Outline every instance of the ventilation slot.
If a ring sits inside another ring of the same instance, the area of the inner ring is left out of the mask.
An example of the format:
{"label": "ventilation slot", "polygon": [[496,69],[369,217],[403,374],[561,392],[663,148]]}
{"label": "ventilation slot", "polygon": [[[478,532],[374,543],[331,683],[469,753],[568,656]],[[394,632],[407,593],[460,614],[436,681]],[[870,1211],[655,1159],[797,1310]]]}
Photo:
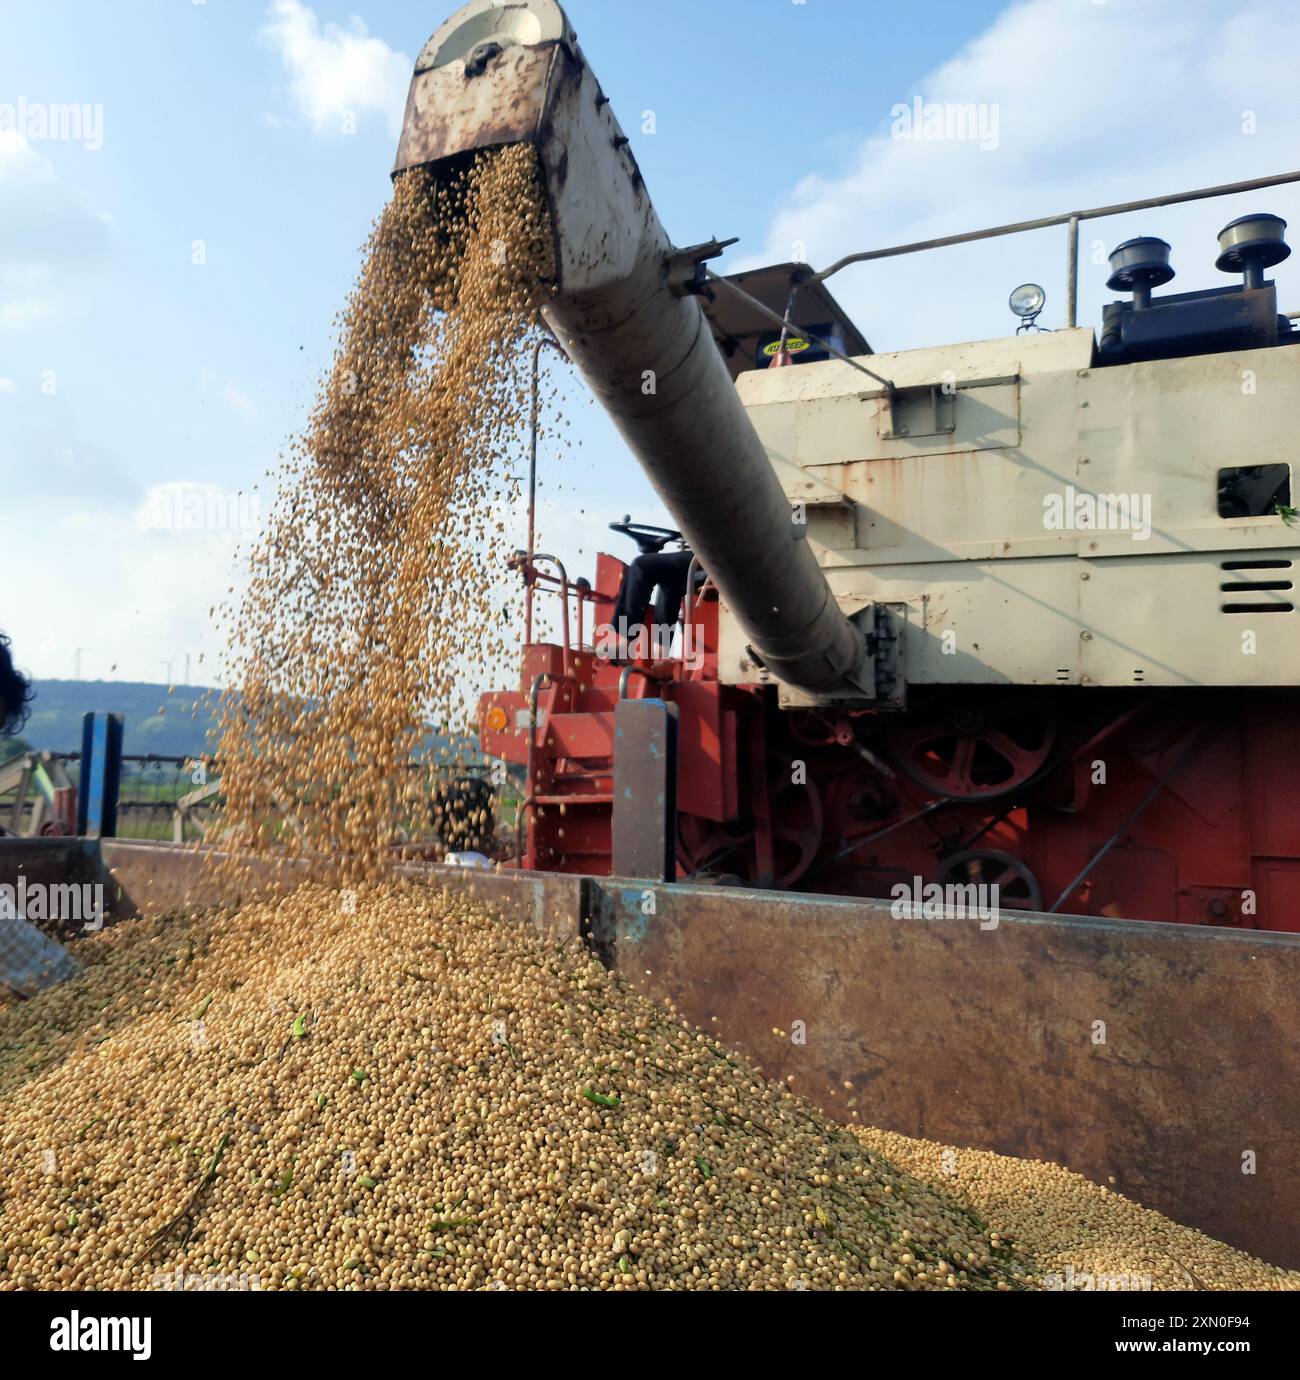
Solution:
{"label": "ventilation slot", "polygon": [[1276,590],[1288,590],[1292,588],[1292,582],[1288,580],[1262,580],[1253,582],[1245,581],[1226,582],[1220,585],[1221,592],[1228,593],[1241,593],[1260,592]]}
{"label": "ventilation slot", "polygon": [[1240,560],[1222,562],[1221,569],[1228,572],[1239,571],[1290,569],[1293,562],[1287,559],[1265,559],[1256,561]]}
{"label": "ventilation slot", "polygon": [[1294,607],[1291,603],[1235,604],[1224,604],[1220,611],[1226,614],[1260,614],[1289,613],[1293,611]]}
{"label": "ventilation slot", "polygon": [[1058,668],[1056,674],[1056,678],[1058,682],[1067,682],[1070,678],[1071,673],[1069,668]]}

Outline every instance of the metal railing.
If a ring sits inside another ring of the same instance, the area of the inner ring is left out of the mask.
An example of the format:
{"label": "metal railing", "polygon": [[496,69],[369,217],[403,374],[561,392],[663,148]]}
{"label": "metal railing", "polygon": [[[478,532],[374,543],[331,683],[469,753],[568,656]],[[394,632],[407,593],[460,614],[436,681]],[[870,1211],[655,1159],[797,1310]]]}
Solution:
{"label": "metal railing", "polygon": [[895,392],[894,384],[792,319],[793,300],[800,289],[819,283],[855,264],[1061,225],[1068,225],[1066,276],[1066,329],[1077,326],[1078,276],[1078,225],[1083,221],[1244,192],[1300,181],[1300,170],[1163,196],[1074,211],[967,232],[845,255],[823,271],[809,274],[792,285],[791,302],[784,315],[767,307],[724,277],[707,271],[708,283],[722,287],[744,301],[752,309],[786,331],[799,331],[836,357],[882,385],[890,396]]}
{"label": "metal railing", "polygon": [[1066,327],[1071,328],[1077,325],[1078,257],[1078,227],[1082,221],[1096,219],[1193,201],[1237,194],[1300,181],[1300,170],[1251,179],[1178,193],[1068,212],[947,236],[846,255],[825,269],[803,279],[796,287],[801,288],[822,282],[853,264],[1061,225],[1068,225],[1066,277]]}
{"label": "metal railing", "polygon": [[[529,562],[543,557],[536,557],[537,456],[540,419],[540,354],[545,347],[551,349],[568,363],[570,357],[554,337],[548,335],[537,338],[531,353],[528,493],[526,558]],[[532,583],[528,581],[525,598],[525,646],[532,641],[533,603]],[[562,590],[561,595],[565,600],[567,621],[567,593]]]}
{"label": "metal railing", "polygon": [[[176,842],[204,834],[204,812],[219,792],[219,768],[197,755],[121,754],[121,775],[116,796],[117,836],[148,839],[172,837]],[[80,752],[32,751],[0,764],[0,822],[16,834],[71,833],[76,814],[75,797],[70,817],[61,818],[48,807],[49,784],[35,779],[36,769],[43,767],[57,786],[79,786],[82,756]]]}

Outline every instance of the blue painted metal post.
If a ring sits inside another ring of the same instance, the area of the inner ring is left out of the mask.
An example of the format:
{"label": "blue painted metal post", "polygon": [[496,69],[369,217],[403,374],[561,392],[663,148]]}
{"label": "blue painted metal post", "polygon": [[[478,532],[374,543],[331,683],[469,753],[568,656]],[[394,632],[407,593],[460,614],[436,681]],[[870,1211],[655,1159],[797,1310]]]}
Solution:
{"label": "blue painted metal post", "polygon": [[77,834],[91,838],[112,837],[116,835],[118,799],[120,783],[123,734],[123,715],[86,713],[83,718],[82,744],[78,796]]}

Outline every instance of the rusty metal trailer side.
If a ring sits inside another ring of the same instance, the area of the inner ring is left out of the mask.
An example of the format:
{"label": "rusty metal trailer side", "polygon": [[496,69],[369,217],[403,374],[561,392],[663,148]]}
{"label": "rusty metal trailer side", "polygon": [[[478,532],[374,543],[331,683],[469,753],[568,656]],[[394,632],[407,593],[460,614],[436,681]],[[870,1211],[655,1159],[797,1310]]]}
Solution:
{"label": "rusty metal trailer side", "polygon": [[1007,912],[993,930],[972,919],[895,919],[887,903],[682,885],[655,887],[654,914],[645,914],[645,884],[599,880],[592,888],[594,942],[629,980],[656,997],[670,996],[687,1018],[716,1033],[833,1115],[938,1141],[1060,1163],[1191,1226],[1280,1264],[1300,1265],[1300,1054],[1293,1037],[1300,1017],[1300,935]]}

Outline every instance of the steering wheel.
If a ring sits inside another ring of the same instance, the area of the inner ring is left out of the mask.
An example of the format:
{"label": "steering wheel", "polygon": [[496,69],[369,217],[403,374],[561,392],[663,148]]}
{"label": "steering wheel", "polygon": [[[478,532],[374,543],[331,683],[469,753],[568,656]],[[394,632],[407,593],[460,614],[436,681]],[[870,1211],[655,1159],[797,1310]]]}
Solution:
{"label": "steering wheel", "polygon": [[669,541],[681,541],[681,533],[676,530],[644,524],[632,523],[629,515],[621,521],[608,523],[609,528],[632,539],[636,543],[640,554],[652,554],[660,552]]}

